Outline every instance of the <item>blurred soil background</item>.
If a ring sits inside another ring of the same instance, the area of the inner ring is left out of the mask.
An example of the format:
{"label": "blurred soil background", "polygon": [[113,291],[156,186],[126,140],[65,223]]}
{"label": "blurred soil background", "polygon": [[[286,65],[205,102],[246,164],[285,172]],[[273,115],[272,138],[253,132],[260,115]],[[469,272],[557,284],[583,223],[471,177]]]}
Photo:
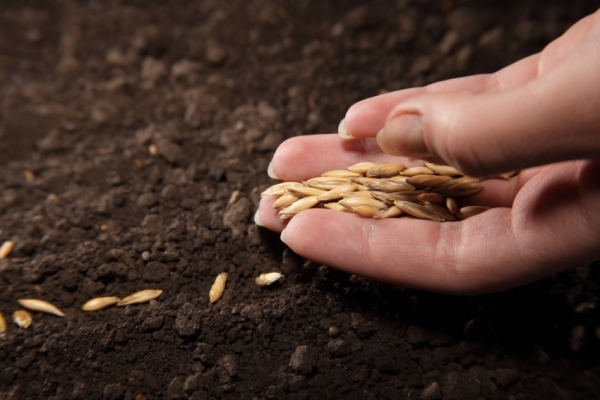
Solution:
{"label": "blurred soil background", "polygon": [[[0,7],[0,241],[13,240],[16,249],[0,263],[0,309],[9,323],[6,339],[0,339],[0,399],[336,399],[594,399],[600,392],[600,351],[599,274],[597,266],[583,266],[515,290],[477,297],[444,296],[385,285],[308,263],[285,247],[276,234],[259,229],[251,222],[262,190],[273,183],[265,173],[277,144],[292,136],[335,131],[347,108],[358,100],[385,92],[470,74],[492,72],[537,51],[599,5],[592,1],[412,1],[232,0],[228,1],[2,0]],[[146,288],[165,290],[154,302],[85,313],[79,307],[90,298],[109,295],[124,296]],[[48,300],[65,311],[65,318],[35,312],[32,327],[20,330],[10,319],[20,297]],[[218,272],[230,273],[223,299],[210,306],[207,293]],[[256,287],[253,280],[259,273],[281,271],[286,278],[267,288]]]}

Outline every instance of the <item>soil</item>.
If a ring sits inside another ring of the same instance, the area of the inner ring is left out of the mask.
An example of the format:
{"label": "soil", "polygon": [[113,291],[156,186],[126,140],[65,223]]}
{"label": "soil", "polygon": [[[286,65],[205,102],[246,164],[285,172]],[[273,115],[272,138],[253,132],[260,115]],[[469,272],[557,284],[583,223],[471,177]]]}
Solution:
{"label": "soil", "polygon": [[[0,261],[0,309],[9,323],[6,339],[0,341],[0,399],[296,399],[321,398],[374,399],[422,398],[427,399],[593,399],[600,390],[600,277],[598,265],[583,266],[517,289],[476,297],[448,296],[395,287],[352,276],[304,260],[285,247],[276,234],[258,228],[251,222],[261,191],[272,183],[265,172],[277,144],[291,136],[334,131],[348,107],[358,100],[381,93],[469,74],[491,72],[538,50],[596,7],[592,1],[415,1],[230,0],[178,1],[106,0],[2,0],[0,14],[0,243],[11,239],[16,245],[9,257]],[[79,309],[90,298],[109,295],[124,296],[146,288],[164,290],[156,301],[86,313]],[[20,298],[41,298],[65,310],[65,318],[34,312],[32,326],[21,330],[10,320]],[[226,290],[221,300],[209,305],[208,292],[217,273],[229,272]],[[253,284],[257,274],[280,270],[286,278],[266,288]]]}

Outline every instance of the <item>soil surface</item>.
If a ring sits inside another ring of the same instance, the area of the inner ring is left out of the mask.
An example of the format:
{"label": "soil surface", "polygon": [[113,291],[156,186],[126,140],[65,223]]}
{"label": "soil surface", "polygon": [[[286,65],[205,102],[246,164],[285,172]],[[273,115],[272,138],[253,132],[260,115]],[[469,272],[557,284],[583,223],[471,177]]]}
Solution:
{"label": "soil surface", "polygon": [[[307,262],[282,245],[276,234],[257,228],[252,221],[261,190],[272,184],[265,171],[276,146],[290,136],[334,131],[349,105],[379,93],[469,74],[491,72],[538,50],[598,6],[591,1],[415,1],[232,0],[228,1],[3,0],[0,9],[0,241],[13,240],[16,248],[0,264],[0,309],[9,323],[5,340],[0,339],[0,399],[297,399],[320,398],[375,399],[593,399],[600,393],[600,276],[598,266],[586,265],[515,290],[477,297],[444,296],[380,284]],[[143,289],[163,289],[161,297],[148,303],[87,312],[79,310],[84,301],[100,296],[125,296]],[[65,318],[33,311],[33,325],[19,329],[11,320],[20,298],[42,298],[65,310]],[[209,305],[208,292],[217,273],[229,272],[226,290],[221,300]],[[253,284],[257,274],[282,271],[284,279],[264,289]]]}

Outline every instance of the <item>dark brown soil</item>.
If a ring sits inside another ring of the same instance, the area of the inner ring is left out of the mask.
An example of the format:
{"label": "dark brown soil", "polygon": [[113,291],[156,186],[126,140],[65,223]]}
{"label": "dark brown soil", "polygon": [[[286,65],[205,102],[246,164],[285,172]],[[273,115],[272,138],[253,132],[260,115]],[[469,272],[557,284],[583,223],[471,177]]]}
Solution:
{"label": "dark brown soil", "polygon": [[[0,399],[193,399],[216,398],[246,399],[315,398],[380,399],[422,398],[427,399],[593,399],[600,391],[600,313],[597,307],[600,277],[597,266],[584,266],[527,286],[496,294],[466,298],[432,294],[366,281],[320,266],[304,268],[304,261],[282,245],[275,234],[259,229],[251,223],[260,191],[271,184],[265,169],[279,142],[294,135],[333,132],[349,106],[367,96],[457,76],[494,71],[541,48],[597,6],[591,1],[341,1],[306,0],[104,1],[1,1],[0,12],[0,241],[13,240],[16,247],[8,259],[0,260],[0,309],[9,321],[8,337],[0,342]],[[105,295],[124,296],[147,287],[165,290],[156,301],[84,314],[79,308],[89,298]],[[37,312],[29,329],[18,329],[9,318],[25,296],[48,300],[66,311],[65,319]],[[230,273],[223,299],[210,306],[207,294],[216,274]],[[253,277],[268,271],[281,271],[286,279],[265,289],[255,286]],[[239,199],[229,205],[230,196],[239,189]],[[160,156],[149,154],[151,144]]]}

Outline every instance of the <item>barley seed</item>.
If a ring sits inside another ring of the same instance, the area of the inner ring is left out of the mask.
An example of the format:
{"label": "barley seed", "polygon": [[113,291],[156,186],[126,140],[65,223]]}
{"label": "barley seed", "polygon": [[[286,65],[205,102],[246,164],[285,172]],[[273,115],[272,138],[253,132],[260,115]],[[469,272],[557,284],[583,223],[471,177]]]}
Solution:
{"label": "barley seed", "polygon": [[381,212],[377,215],[372,218],[377,219],[381,219],[397,217],[401,215],[402,214],[402,210],[400,210],[397,206],[393,205],[384,211]]}
{"label": "barley seed", "polygon": [[158,290],[146,289],[148,290],[143,290],[130,295],[123,298],[117,302],[117,306],[123,306],[132,304],[136,304],[148,302],[157,298],[162,294],[163,290]]}
{"label": "barley seed", "polygon": [[417,218],[430,220],[439,222],[443,222],[444,220],[440,215],[434,212],[423,205],[411,202],[398,200],[394,201],[394,205],[404,212],[408,214]]}
{"label": "barley seed", "polygon": [[395,163],[387,163],[385,164],[381,164],[374,167],[367,171],[366,176],[369,177],[385,178],[397,175],[406,168],[404,165]]}
{"label": "barley seed", "polygon": [[2,313],[0,311],[0,339],[5,339],[6,337],[7,328],[7,324],[5,319]]}
{"label": "barley seed", "polygon": [[439,175],[416,175],[408,178],[406,182],[412,185],[419,187],[436,187],[453,179],[449,176]]}
{"label": "barley seed", "polygon": [[363,206],[367,206],[382,210],[386,208],[386,204],[380,201],[373,198],[361,197],[354,197],[352,198],[346,198],[339,201],[338,203],[345,207],[350,208],[358,207]]}
{"label": "barley seed", "polygon": [[27,328],[32,324],[33,320],[32,316],[31,315],[28,311],[20,309],[21,310],[16,310],[13,314],[13,320],[19,327],[23,328]]}
{"label": "barley seed", "polygon": [[380,209],[375,207],[369,206],[357,206],[351,208],[353,213],[365,218],[373,218],[377,216],[381,213]]}
{"label": "barley seed", "polygon": [[366,174],[369,170],[376,166],[376,164],[372,162],[360,162],[358,163],[353,165],[348,168],[349,171],[355,172],[362,175]]}
{"label": "barley seed", "polygon": [[296,201],[300,198],[290,193],[285,193],[277,199],[273,204],[273,208],[278,209],[280,209],[290,205]]}
{"label": "barley seed", "polygon": [[22,306],[30,310],[42,312],[52,314],[57,316],[64,317],[65,315],[59,308],[48,302],[42,300],[36,299],[17,299],[18,303]]}
{"label": "barley seed", "polygon": [[469,218],[482,213],[490,209],[490,207],[480,206],[467,206],[459,209],[456,214],[456,217],[460,219],[464,219]]}
{"label": "barley seed", "polygon": [[327,192],[327,190],[319,189],[311,187],[305,186],[301,186],[303,187],[291,187],[286,189],[285,192],[301,198],[312,196],[318,196],[323,194]]}
{"label": "barley seed", "polygon": [[355,192],[357,188],[356,185],[350,184],[346,185],[339,186],[329,191],[318,196],[318,201],[322,202],[341,199],[344,195],[348,193]]}
{"label": "barley seed", "polygon": [[319,202],[317,196],[311,196],[305,197],[300,199],[288,206],[280,210],[279,215],[280,220],[285,220],[291,218],[299,212],[313,207]]}
{"label": "barley seed", "polygon": [[364,185],[373,190],[385,192],[390,193],[394,192],[411,191],[416,190],[415,186],[414,186],[407,182],[396,182],[388,180],[379,180],[375,181],[368,182]]}
{"label": "barley seed", "polygon": [[429,192],[425,192],[427,193],[422,193],[417,196],[417,199],[422,202],[427,202],[435,204],[444,204],[445,202],[445,197],[437,193]]}
{"label": "barley seed", "polygon": [[10,241],[5,241],[0,248],[0,259],[2,259],[6,258],[10,254],[13,249],[14,245],[14,242]]}
{"label": "barley seed", "polygon": [[333,170],[325,172],[320,176],[324,177],[348,178],[359,177],[361,176],[361,174],[347,170]]}
{"label": "barley seed", "polygon": [[426,162],[425,161],[424,165],[435,173],[442,175],[449,176],[461,176],[465,174],[463,174],[455,168],[451,166],[443,165],[437,165],[432,163]]}
{"label": "barley seed", "polygon": [[228,275],[226,272],[221,272],[216,278],[209,292],[210,303],[213,303],[220,299],[223,295]]}
{"label": "barley seed", "polygon": [[103,309],[116,304],[121,300],[115,296],[110,296],[108,297],[100,297],[92,299],[86,302],[81,308],[84,311],[95,311]]}
{"label": "barley seed", "polygon": [[346,212],[350,212],[352,211],[350,208],[342,206],[342,205],[336,202],[332,203],[325,203],[324,206],[326,208],[330,209],[330,210]]}
{"label": "barley seed", "polygon": [[445,204],[445,205],[449,212],[453,213],[451,214],[456,214],[456,213],[458,209],[458,205],[455,199],[451,197],[446,197]]}
{"label": "barley seed", "polygon": [[269,273],[264,273],[260,274],[256,279],[255,277],[255,283],[259,286],[266,286],[270,285],[278,280],[284,276],[281,273],[277,272],[271,272]]}
{"label": "barley seed", "polygon": [[420,166],[422,167],[412,167],[402,171],[402,175],[410,177],[420,175],[433,175],[434,173],[432,170],[426,167]]}

